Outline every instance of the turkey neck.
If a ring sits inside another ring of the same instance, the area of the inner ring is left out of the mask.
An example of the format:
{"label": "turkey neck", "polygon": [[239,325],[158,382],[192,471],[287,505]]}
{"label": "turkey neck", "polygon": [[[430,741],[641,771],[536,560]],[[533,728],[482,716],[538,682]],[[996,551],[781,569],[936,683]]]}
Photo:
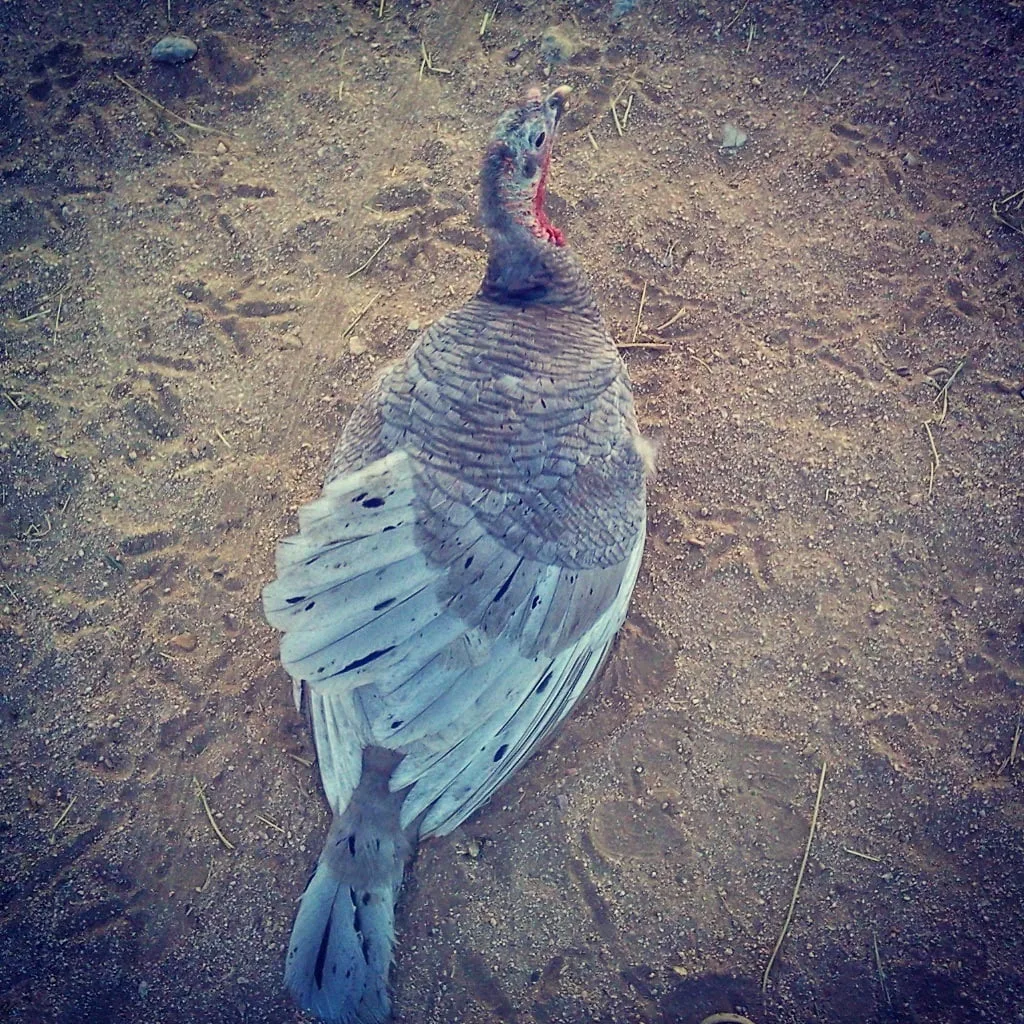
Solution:
{"label": "turkey neck", "polygon": [[560,307],[591,319],[601,320],[590,289],[560,231],[547,220],[543,206],[550,157],[546,158],[539,181],[531,186],[518,185],[514,180],[515,167],[509,167],[509,156],[499,148],[494,148],[484,158],[480,181],[482,222],[489,240],[489,259],[480,294],[486,299],[506,305],[537,304]]}

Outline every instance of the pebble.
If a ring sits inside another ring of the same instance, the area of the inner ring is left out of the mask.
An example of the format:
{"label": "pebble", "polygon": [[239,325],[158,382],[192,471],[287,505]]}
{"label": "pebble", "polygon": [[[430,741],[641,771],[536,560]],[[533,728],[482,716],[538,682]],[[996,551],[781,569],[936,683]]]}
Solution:
{"label": "pebble", "polygon": [[174,65],[179,65],[187,62],[195,57],[198,49],[197,44],[187,37],[179,36],[166,36],[155,44],[151,52],[151,59],[156,62]]}
{"label": "pebble", "polygon": [[174,637],[169,641],[170,645],[181,651],[190,652],[195,650],[197,646],[197,637],[192,633],[183,633]]}
{"label": "pebble", "polygon": [[579,48],[574,41],[565,31],[562,26],[552,26],[547,29],[542,36],[541,47],[542,58],[547,65],[564,62],[572,58]]}
{"label": "pebble", "polygon": [[745,145],[748,140],[748,134],[740,128],[728,123],[723,127],[721,147],[722,152],[736,152]]}

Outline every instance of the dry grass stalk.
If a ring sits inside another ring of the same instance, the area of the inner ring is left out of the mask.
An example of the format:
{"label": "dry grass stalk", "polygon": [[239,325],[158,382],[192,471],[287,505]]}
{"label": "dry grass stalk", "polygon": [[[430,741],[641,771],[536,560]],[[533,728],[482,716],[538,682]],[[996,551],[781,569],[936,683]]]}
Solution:
{"label": "dry grass stalk", "polygon": [[788,932],[792,919],[816,830],[826,773],[827,763],[823,762],[821,769],[808,838],[784,924],[767,963],[762,974],[761,987],[762,992],[766,992],[771,970]]}
{"label": "dry grass stalk", "polygon": [[202,785],[194,775],[192,780],[198,797],[206,814],[208,820],[220,842],[229,850],[234,850],[235,846],[226,837],[218,825],[215,819]]}

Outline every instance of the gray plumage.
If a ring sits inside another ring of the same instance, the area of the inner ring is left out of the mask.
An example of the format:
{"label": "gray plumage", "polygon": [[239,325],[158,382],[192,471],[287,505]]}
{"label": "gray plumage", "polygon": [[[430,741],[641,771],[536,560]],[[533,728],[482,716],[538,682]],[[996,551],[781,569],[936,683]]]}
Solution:
{"label": "gray plumage", "polygon": [[479,294],[434,324],[369,390],[346,425],[320,497],[299,511],[300,532],[279,544],[276,579],[263,592],[267,619],[283,632],[281,659],[294,680],[296,703],[307,697],[325,792],[335,817],[326,845],[301,903],[289,948],[285,980],[300,1005],[329,1021],[351,1024],[385,1020],[390,1013],[387,984],[394,940],[394,906],[406,861],[420,838],[448,833],[480,807],[566,715],[601,665],[625,616],[642,555],[649,448],[638,433],[626,371],[574,259],[544,215],[542,203],[554,133],[568,90],[563,88],[543,99],[535,92],[499,121],[481,171],[482,214],[491,249],[487,272]]}

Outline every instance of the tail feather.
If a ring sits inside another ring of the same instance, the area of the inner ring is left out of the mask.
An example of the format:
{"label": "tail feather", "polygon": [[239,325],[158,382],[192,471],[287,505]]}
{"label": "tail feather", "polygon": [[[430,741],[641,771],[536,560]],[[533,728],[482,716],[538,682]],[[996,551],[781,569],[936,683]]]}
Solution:
{"label": "tail feather", "polygon": [[389,1018],[387,982],[394,942],[394,895],[390,889],[360,890],[340,882],[322,859],[310,884],[302,898],[292,934],[286,964],[285,981],[295,1000],[304,1009],[333,1024],[377,1024]]}
{"label": "tail feather", "polygon": [[395,905],[411,846],[398,823],[398,802],[392,794],[382,795],[364,779],[348,809],[333,823],[313,876],[302,897],[289,944],[284,981],[299,1006],[331,1024],[380,1024],[390,1018],[388,977],[393,958]]}

